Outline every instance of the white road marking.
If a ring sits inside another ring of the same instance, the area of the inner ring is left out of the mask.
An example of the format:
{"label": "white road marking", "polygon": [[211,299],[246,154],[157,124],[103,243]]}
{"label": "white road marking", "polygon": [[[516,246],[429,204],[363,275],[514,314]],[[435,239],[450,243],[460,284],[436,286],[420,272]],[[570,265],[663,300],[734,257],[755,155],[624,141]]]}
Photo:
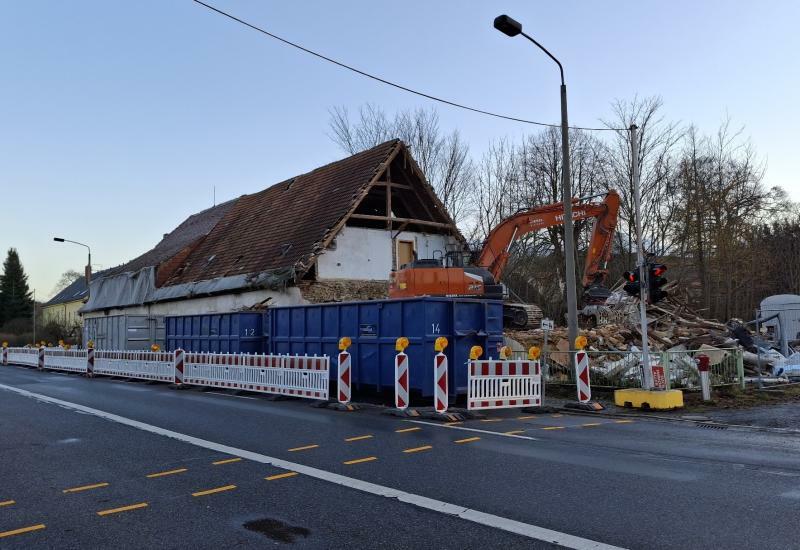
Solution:
{"label": "white road marking", "polygon": [[409,420],[406,422],[410,422],[442,428],[480,433],[504,437],[535,441],[539,441],[540,439],[535,437],[519,435],[480,429],[460,426],[454,426],[447,424],[417,420]]}
{"label": "white road marking", "polygon": [[[70,410],[92,415],[114,422],[218,452],[266,464],[367,493],[411,504],[421,508],[457,517],[468,521],[576,550],[620,550],[622,548],[499,516],[369,482],[320,469],[198,438],[100,410],[10,386],[0,384],[1,389],[43,402],[57,405]],[[534,439],[529,437],[498,434],[504,437],[512,437]],[[484,430],[466,429],[480,432]]]}
{"label": "white road marking", "polygon": [[254,397],[243,396],[230,394],[219,392],[211,391],[207,391],[203,393],[205,393],[209,394],[220,395],[228,397],[234,397],[244,399],[257,399]]}

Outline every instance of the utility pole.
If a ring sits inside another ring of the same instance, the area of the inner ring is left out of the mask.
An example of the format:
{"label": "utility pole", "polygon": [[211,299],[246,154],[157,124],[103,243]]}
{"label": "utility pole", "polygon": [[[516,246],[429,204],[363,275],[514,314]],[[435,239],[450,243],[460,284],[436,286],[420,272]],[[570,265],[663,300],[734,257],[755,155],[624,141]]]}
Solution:
{"label": "utility pole", "polygon": [[647,272],[642,239],[640,175],[638,159],[639,142],[638,137],[638,127],[634,123],[630,127],[631,146],[632,176],[635,212],[635,223],[637,250],[637,257],[640,286],[640,317],[642,344],[643,388],[650,390],[653,386],[653,382],[649,350],[649,345],[647,329],[647,317],[646,308],[648,287],[647,282]]}
{"label": "utility pole", "polygon": [[35,289],[33,289],[33,337],[34,345],[36,345],[36,306]]}

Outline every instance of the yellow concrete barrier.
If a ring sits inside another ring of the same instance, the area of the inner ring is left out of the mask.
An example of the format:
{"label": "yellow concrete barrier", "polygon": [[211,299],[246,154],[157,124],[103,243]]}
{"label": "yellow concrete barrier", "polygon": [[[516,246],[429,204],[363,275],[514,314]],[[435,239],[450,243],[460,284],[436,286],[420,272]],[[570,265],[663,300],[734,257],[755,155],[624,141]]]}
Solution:
{"label": "yellow concrete barrier", "polygon": [[632,388],[630,389],[615,390],[614,396],[616,406],[651,410],[667,410],[680,408],[684,407],[682,390],[671,390],[661,391]]}

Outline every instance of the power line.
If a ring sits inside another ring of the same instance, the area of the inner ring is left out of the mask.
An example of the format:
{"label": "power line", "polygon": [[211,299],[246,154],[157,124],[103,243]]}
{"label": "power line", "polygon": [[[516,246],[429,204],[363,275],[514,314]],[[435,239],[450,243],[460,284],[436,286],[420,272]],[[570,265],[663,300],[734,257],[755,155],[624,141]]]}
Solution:
{"label": "power line", "polygon": [[[216,13],[290,46],[328,62],[368,78],[398,89],[438,102],[454,107],[489,116],[512,121],[546,127],[560,128],[560,124],[549,124],[496,113],[472,107],[415,90],[366,72],[317,52],[279,36],[206,3],[200,0],[192,0],[196,3]],[[569,129],[593,131],[619,131],[628,129],[569,126]]]}

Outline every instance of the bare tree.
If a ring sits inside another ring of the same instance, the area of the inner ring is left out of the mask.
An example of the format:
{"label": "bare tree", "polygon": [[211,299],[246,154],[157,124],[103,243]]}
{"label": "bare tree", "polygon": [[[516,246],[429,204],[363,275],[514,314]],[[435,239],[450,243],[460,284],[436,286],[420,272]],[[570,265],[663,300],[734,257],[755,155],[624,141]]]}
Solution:
{"label": "bare tree", "polygon": [[68,269],[61,275],[52,292],[53,297],[54,296],[62,291],[70,285],[75,281],[85,276],[81,273],[73,269]]}
{"label": "bare tree", "polygon": [[469,147],[461,138],[457,130],[447,133],[441,131],[437,112],[433,109],[421,109],[398,111],[391,119],[379,108],[369,103],[360,107],[357,117],[353,120],[345,107],[335,107],[330,110],[329,137],[346,152],[353,154],[397,137],[409,146],[415,159],[451,216],[457,223],[464,220],[466,214],[467,199],[473,176],[473,164],[469,155]]}

